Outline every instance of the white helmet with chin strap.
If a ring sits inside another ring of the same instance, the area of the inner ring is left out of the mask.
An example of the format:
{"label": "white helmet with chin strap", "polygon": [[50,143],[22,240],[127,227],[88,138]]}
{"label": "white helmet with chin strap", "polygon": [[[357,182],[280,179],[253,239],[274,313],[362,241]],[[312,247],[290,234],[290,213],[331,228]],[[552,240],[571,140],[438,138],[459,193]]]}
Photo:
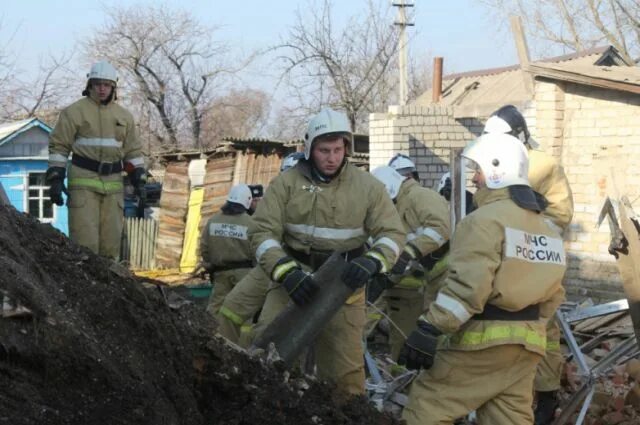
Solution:
{"label": "white helmet with chin strap", "polygon": [[394,200],[398,195],[401,186],[405,178],[396,171],[393,167],[389,166],[379,166],[371,172],[373,176],[383,183],[391,199]]}
{"label": "white helmet with chin strap", "polygon": [[447,180],[450,180],[450,172],[446,172],[446,173],[442,175],[438,183],[438,185],[436,191],[440,193],[441,193],[441,191],[447,184]]}
{"label": "white helmet with chin strap", "polygon": [[517,185],[530,186],[528,179],[528,154],[524,144],[512,135],[500,133],[490,133],[481,136],[469,144],[464,150],[461,155],[470,161],[482,171],[485,177],[486,185],[489,189],[497,189]]}
{"label": "white helmet with chin strap", "polygon": [[353,154],[353,136],[350,124],[346,114],[334,110],[326,107],[310,119],[304,141],[304,157],[308,160],[311,155],[312,146],[315,139],[321,136],[328,136],[332,135],[343,136],[346,141],[346,146],[347,154]]}
{"label": "white helmet with chin strap", "polygon": [[235,203],[243,206],[247,210],[251,207],[252,199],[253,199],[251,190],[248,185],[244,184],[238,184],[240,185],[233,186],[229,192],[227,199],[227,202]]}
{"label": "white helmet with chin strap", "polygon": [[118,79],[116,70],[108,61],[101,61],[92,65],[90,71],[87,75],[87,80],[97,79],[110,81],[116,86]]}

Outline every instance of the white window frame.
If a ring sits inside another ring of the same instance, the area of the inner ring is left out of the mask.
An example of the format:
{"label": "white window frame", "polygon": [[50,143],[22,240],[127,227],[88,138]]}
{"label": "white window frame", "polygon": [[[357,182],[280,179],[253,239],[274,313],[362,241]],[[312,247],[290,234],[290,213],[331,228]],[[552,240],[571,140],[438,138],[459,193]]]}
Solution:
{"label": "white window frame", "polygon": [[[40,216],[44,209],[43,206],[43,202],[45,199],[44,194],[44,190],[49,189],[49,186],[29,186],[30,176],[33,174],[45,174],[47,171],[29,171],[25,177],[24,192],[25,205],[24,206],[24,211],[29,214],[32,215],[29,209],[29,201],[33,199],[38,199],[40,208]],[[52,204],[52,218],[47,218],[41,217],[41,216],[36,217],[40,222],[45,223],[55,223],[57,216],[57,205]],[[30,196],[29,191],[35,189],[39,190],[39,196],[36,198]]]}

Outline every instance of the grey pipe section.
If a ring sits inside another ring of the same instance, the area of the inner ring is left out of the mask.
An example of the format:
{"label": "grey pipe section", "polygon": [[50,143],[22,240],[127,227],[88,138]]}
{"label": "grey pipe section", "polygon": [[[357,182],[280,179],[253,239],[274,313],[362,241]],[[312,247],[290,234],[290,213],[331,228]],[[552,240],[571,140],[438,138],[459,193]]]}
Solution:
{"label": "grey pipe section", "polygon": [[319,285],[320,289],[315,295],[311,302],[303,306],[298,306],[291,302],[280,315],[275,318],[256,339],[249,351],[253,351],[257,348],[266,350],[270,342],[273,342],[280,358],[290,367],[304,349],[310,346],[324,327],[354,292],[342,281],[341,276],[347,262],[335,252],[313,275],[313,279]]}

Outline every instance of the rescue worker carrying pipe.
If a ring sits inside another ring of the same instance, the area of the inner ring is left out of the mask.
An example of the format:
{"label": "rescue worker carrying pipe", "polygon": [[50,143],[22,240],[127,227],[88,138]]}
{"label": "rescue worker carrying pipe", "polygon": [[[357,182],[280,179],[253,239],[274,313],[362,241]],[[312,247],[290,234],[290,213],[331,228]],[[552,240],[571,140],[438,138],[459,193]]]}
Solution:
{"label": "rescue worker carrying pipe", "polygon": [[240,184],[231,188],[226,201],[219,212],[215,214],[208,220],[200,240],[200,251],[204,266],[209,272],[211,282],[214,287],[206,310],[214,316],[218,313],[225,297],[236,285],[243,278],[247,275],[253,266],[252,255],[248,238],[248,230],[251,219],[249,213],[255,205],[250,187],[245,184]]}
{"label": "rescue worker carrying pipe", "polygon": [[[372,171],[373,175],[384,184],[402,220],[407,236],[407,242],[397,262],[391,270],[392,279],[381,277],[373,279],[369,285],[368,301],[373,304],[377,297],[386,290],[384,297],[389,310],[389,316],[396,326],[391,326],[389,330],[389,342],[392,358],[397,359],[405,340],[405,336],[413,329],[418,318],[424,310],[424,306],[434,300],[439,288],[438,283],[446,270],[446,264],[430,281],[426,280],[426,274],[432,271],[437,262],[429,256],[438,250],[448,242],[450,231],[448,206],[444,198],[434,191],[421,186],[412,175],[416,170],[412,162],[404,157],[391,162],[404,162],[410,167],[399,167],[404,176],[391,166],[381,166]],[[397,331],[396,325],[403,332]],[[420,267],[414,267],[421,262]]]}
{"label": "rescue worker carrying pipe", "polygon": [[[543,215],[554,229],[560,234],[570,225],[574,210],[572,194],[569,183],[562,166],[551,156],[540,150],[536,141],[531,137],[525,120],[521,113],[512,105],[506,105],[494,112],[488,120],[484,129],[484,133],[500,133],[509,134],[518,138],[527,148],[529,160],[529,169],[528,178],[532,189],[545,198],[548,204],[544,210]],[[560,349],[560,330],[555,320],[551,320],[548,324],[547,333],[547,351],[544,359],[539,365],[535,383],[535,388],[537,395],[537,404],[535,414],[535,425],[549,425],[553,420],[558,403],[557,393],[560,388],[560,381],[564,363],[564,359]]]}
{"label": "rescue worker carrying pipe", "polygon": [[546,341],[546,324],[564,297],[561,281],[566,268],[566,259],[561,237],[548,224],[540,213],[542,209],[529,185],[527,177],[528,164],[526,148],[515,137],[504,134],[488,134],[480,137],[466,147],[462,154],[474,169],[473,182],[477,188],[474,198],[477,209],[459,223],[452,238],[448,273],[443,287],[425,314],[418,319],[417,328],[409,336],[400,356],[400,362],[410,368],[424,369],[412,384],[408,403],[402,415],[409,425],[448,424],[476,409],[479,424],[531,424],[533,420],[532,402],[534,377],[537,365],[545,353]]}
{"label": "rescue worker carrying pipe", "polygon": [[[259,329],[273,320],[286,306],[289,300],[299,305],[308,304],[322,287],[323,282],[315,282],[309,273],[319,268],[333,252],[339,252],[348,261],[341,280],[355,291],[330,322],[325,324],[315,344],[318,376],[322,379],[333,379],[341,391],[348,394],[363,394],[365,382],[362,338],[365,321],[365,297],[363,286],[372,276],[389,271],[394,264],[406,239],[400,219],[382,184],[368,173],[347,162],[347,156],[353,152],[353,137],[346,114],[329,109],[324,109],[309,121],[305,142],[305,158],[290,170],[278,176],[271,182],[260,207],[256,213],[250,232],[250,239],[258,262],[275,283],[269,289],[259,322]],[[366,251],[364,244],[370,236],[374,241],[372,247]]]}
{"label": "rescue worker carrying pipe", "polygon": [[[87,85],[82,93],[84,97],[62,110],[49,140],[49,167],[46,173],[46,181],[50,186],[50,200],[60,207],[64,204],[63,193],[68,193],[67,205],[69,210],[69,233],[71,239],[98,254],[115,259],[119,259],[123,221],[123,209],[124,205],[122,171],[126,171],[133,186],[140,192],[147,180],[141,146],[137,135],[133,117],[130,112],[115,102],[117,98],[117,72],[110,63],[103,61],[94,64],[87,76]],[[67,174],[68,157],[72,154],[68,178],[68,191],[64,184]]]}
{"label": "rescue worker carrying pipe", "polygon": [[[242,326],[259,312],[263,305],[265,300],[267,291],[271,280],[259,265],[253,268],[245,277],[240,280],[231,291],[225,297],[216,317],[219,325],[217,332],[229,340],[244,347],[249,347],[251,340],[251,334],[246,340],[241,339],[242,333]],[[286,171],[295,166],[299,160],[304,158],[304,152],[295,152],[288,155],[283,159],[280,170],[281,173]]]}

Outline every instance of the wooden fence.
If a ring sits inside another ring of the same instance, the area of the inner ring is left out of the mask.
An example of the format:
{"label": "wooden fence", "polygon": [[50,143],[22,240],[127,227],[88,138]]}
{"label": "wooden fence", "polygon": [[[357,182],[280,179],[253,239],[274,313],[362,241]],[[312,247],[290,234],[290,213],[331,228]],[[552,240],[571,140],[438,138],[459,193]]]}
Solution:
{"label": "wooden fence", "polygon": [[155,255],[156,241],[158,233],[158,225],[155,219],[130,218],[125,218],[122,259],[128,261],[132,270],[149,270],[155,268]]}

